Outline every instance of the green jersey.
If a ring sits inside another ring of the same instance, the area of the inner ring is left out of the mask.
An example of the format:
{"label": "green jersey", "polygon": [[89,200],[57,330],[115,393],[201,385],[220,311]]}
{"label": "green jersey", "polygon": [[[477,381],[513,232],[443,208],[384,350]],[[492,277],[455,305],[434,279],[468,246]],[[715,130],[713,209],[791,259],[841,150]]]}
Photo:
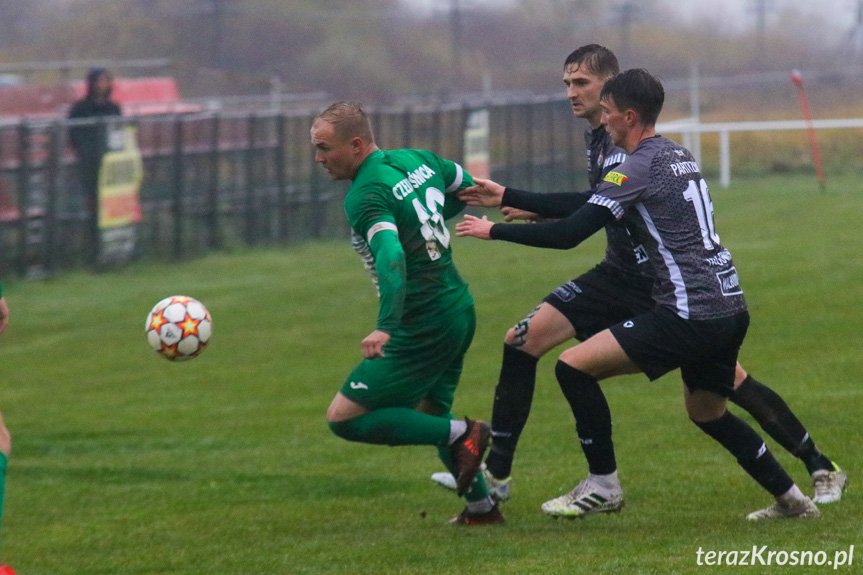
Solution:
{"label": "green jersey", "polygon": [[381,302],[377,329],[389,333],[399,324],[417,324],[434,321],[472,306],[473,301],[466,284],[459,275],[452,261],[450,233],[446,226],[445,220],[459,213],[465,205],[452,195],[459,189],[473,185],[473,180],[459,165],[426,151],[405,149],[389,151],[378,150],[369,155],[359,169],[345,198],[345,211],[352,230],[352,242],[377,287]]}

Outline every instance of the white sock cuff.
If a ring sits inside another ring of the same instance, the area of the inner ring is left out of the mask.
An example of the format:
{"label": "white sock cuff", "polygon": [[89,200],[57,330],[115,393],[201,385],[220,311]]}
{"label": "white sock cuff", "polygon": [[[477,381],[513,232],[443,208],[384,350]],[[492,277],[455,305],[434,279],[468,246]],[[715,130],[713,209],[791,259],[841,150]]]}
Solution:
{"label": "white sock cuff", "polygon": [[799,501],[803,500],[805,496],[795,483],[787,492],[777,498],[778,500],[783,501]]}
{"label": "white sock cuff", "polygon": [[448,445],[452,445],[460,437],[467,431],[467,423],[463,420],[454,419],[450,421],[450,435]]}
{"label": "white sock cuff", "polygon": [[601,475],[595,474],[590,474],[590,478],[593,482],[606,489],[616,490],[620,488],[620,484],[617,471],[616,470],[610,474]]}

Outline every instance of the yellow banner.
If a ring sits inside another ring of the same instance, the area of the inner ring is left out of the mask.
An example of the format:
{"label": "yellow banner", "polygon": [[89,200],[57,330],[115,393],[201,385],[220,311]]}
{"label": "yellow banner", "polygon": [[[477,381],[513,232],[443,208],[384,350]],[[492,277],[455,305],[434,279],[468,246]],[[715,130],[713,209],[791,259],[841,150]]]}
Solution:
{"label": "yellow banner", "polygon": [[128,126],[122,128],[122,145],[120,149],[107,152],[103,158],[99,176],[99,228],[108,229],[126,226],[140,221],[141,211],[139,200],[139,190],[143,177],[143,163],[141,154],[137,144],[136,128]]}

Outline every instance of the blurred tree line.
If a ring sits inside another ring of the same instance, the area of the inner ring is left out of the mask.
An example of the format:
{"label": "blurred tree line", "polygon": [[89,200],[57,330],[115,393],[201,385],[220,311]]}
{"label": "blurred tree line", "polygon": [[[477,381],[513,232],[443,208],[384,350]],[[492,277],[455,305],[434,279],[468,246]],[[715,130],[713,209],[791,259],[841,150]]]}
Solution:
{"label": "blurred tree line", "polygon": [[285,92],[327,92],[335,97],[388,102],[407,97],[437,99],[486,90],[559,93],[563,59],[574,47],[591,42],[603,43],[617,52],[624,67],[644,66],[663,78],[685,78],[695,63],[704,75],[807,68],[829,68],[837,65],[837,49],[825,42],[840,35],[789,10],[776,15],[777,23],[757,38],[755,27],[732,33],[704,20],[686,24],[675,17],[674,3],[666,0],[596,2],[591,0],[522,0],[494,3],[466,0],[441,0],[429,11],[407,0],[0,0],[0,63],[97,59],[170,58],[184,96],[262,94],[276,84]]}

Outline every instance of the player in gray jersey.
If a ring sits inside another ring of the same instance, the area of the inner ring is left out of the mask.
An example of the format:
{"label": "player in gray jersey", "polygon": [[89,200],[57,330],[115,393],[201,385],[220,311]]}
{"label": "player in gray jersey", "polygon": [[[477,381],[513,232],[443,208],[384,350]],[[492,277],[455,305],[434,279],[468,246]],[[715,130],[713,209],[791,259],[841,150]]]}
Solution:
{"label": "player in gray jersey", "polygon": [[563,220],[527,226],[494,223],[468,215],[456,227],[457,235],[509,241],[526,245],[564,249],[572,248],[614,220],[625,222],[637,242],[644,246],[655,279],[653,292],[654,308],[607,328],[562,353],[555,370],[561,388],[575,413],[576,427],[591,473],[571,492],[542,505],[547,513],[589,496],[594,508],[620,509],[622,497],[611,438],[611,416],[598,381],[627,373],[644,373],[652,380],[680,367],[689,419],[734,455],[742,468],[776,499],[770,507],[749,514],[749,520],[819,517],[819,509],[798,488],[752,428],[725,408],[727,399],[733,392],[738,353],[749,325],[749,315],[731,255],[723,248],[715,231],[709,192],[689,153],[683,147],[655,133],[655,124],[665,98],[661,83],[644,70],[629,70],[608,80],[601,90],[602,122],[614,142],[628,153],[628,159],[606,176],[587,202]]}
{"label": "player in gray jersey", "polygon": [[[553,290],[536,308],[507,333],[499,379],[495,392],[491,423],[494,441],[485,462],[484,477],[492,495],[503,502],[509,499],[512,487],[511,471],[517,445],[530,413],[539,358],[572,337],[580,341],[620,321],[653,308],[652,291],[653,277],[643,245],[635,243],[623,222],[615,220],[605,226],[607,246],[603,260],[593,268]],[[731,400],[749,412],[773,439],[802,461],[813,478],[816,502],[825,503],[840,500],[847,479],[846,474],[818,449],[806,429],[778,394],[752,377],[738,364]],[[626,159],[626,152],[614,144],[600,121],[601,111],[599,96],[602,85],[620,70],[613,52],[602,46],[590,44],[574,50],[565,60],[563,78],[574,116],[586,119],[588,124],[584,134],[588,160],[588,179],[591,190],[596,188],[606,175]],[[495,196],[473,197],[472,206],[500,207],[509,222],[514,219],[565,218],[588,201],[593,192],[535,194],[501,186],[485,180],[485,187],[496,190]],[[610,509],[595,508],[573,500],[568,506],[555,508],[552,513],[571,517]],[[432,480],[448,488],[454,488],[455,479],[448,471],[432,474]]]}
{"label": "player in gray jersey", "polygon": [[[587,206],[600,206],[609,210],[617,220],[627,221],[645,248],[655,274],[653,297],[657,305],[671,311],[683,319],[704,320],[729,317],[746,311],[742,288],[730,253],[721,244],[713,226],[713,210],[706,184],[697,169],[684,170],[681,166],[695,166],[691,153],[672,140],[657,135],[640,140],[635,153],[615,171],[609,172],[588,201]],[[567,246],[573,236],[561,235],[547,247]],[[694,227],[691,215],[694,211],[698,225]]]}
{"label": "player in gray jersey", "polygon": [[[505,335],[503,358],[492,411],[492,431],[494,439],[483,474],[493,496],[502,501],[509,499],[511,483],[510,473],[517,444],[530,412],[539,358],[561,343],[574,337],[583,340],[615,323],[653,307],[650,291],[652,280],[641,250],[634,247],[625,223],[614,221],[606,225],[607,246],[604,258],[597,266],[556,288],[529,314]],[[588,156],[589,183],[592,188],[600,183],[603,175],[620,163],[627,153],[612,142],[600,122],[599,93],[605,81],[620,71],[613,52],[593,43],[573,51],[564,62],[563,78],[574,116],[587,119],[589,126],[584,133]],[[534,194],[507,189],[508,200],[502,209],[508,220],[536,216],[509,207],[519,206],[539,213],[544,218],[563,218],[588,200],[590,193],[542,194],[542,205],[532,206]],[[434,481],[451,488],[455,481],[449,473],[439,472],[432,475]]]}

